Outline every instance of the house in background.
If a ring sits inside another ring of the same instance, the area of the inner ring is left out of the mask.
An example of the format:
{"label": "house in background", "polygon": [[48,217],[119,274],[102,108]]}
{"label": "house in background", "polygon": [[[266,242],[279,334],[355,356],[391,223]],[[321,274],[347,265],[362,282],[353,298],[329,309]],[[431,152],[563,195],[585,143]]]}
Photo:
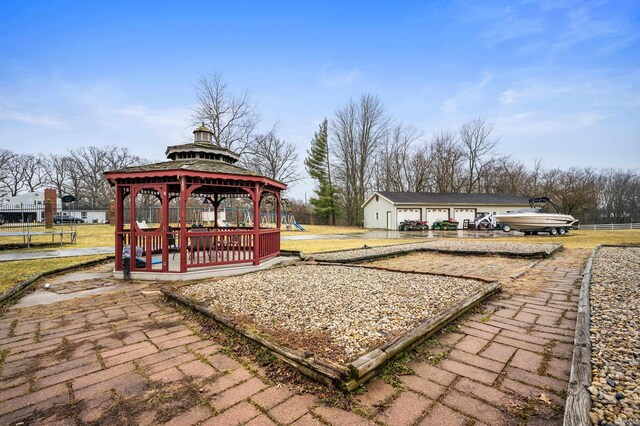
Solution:
{"label": "house in background", "polygon": [[364,210],[364,227],[370,229],[378,229],[397,230],[401,222],[405,220],[420,220],[427,221],[430,226],[436,221],[453,218],[462,224],[466,218],[472,223],[475,219],[477,213],[483,212],[500,214],[529,207],[528,198],[505,194],[442,193],[410,192],[397,192],[377,191],[370,196],[362,206]]}
{"label": "house in background", "polygon": [[[39,206],[44,207],[45,203],[45,190],[36,190],[38,191],[22,193],[15,196],[10,197],[8,203],[11,207],[15,208],[19,208],[21,205],[26,206]],[[59,197],[56,197],[56,207],[59,211],[62,207],[62,203]]]}
{"label": "house in background", "polygon": [[60,196],[56,194],[55,189],[43,189],[35,191],[23,193],[10,197],[7,203],[0,204],[0,213],[5,221],[10,222],[40,222],[44,220],[44,211],[46,195],[45,191],[52,191],[52,197],[55,197],[56,201],[55,213],[65,213],[81,219],[86,223],[107,223],[107,212],[104,210],[72,209],[67,205],[63,205]]}

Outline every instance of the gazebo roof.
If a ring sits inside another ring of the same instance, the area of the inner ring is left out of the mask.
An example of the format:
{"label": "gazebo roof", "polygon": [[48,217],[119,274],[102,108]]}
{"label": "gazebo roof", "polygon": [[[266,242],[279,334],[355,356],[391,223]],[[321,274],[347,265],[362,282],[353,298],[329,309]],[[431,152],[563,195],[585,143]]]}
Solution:
{"label": "gazebo roof", "polygon": [[187,170],[199,172],[230,174],[267,178],[258,173],[242,168],[238,166],[220,161],[204,159],[185,159],[183,160],[175,160],[149,164],[143,165],[133,166],[121,169],[109,171],[108,173],[151,172],[156,171],[176,171]]}
{"label": "gazebo roof", "polygon": [[194,131],[195,141],[191,143],[169,146],[166,150],[166,154],[170,161],[128,167],[104,172],[111,185],[115,184],[116,179],[137,179],[152,178],[160,176],[166,177],[170,175],[176,176],[185,175],[185,171],[200,178],[216,178],[229,179],[235,176],[242,178],[239,180],[250,180],[259,181],[282,190],[286,189],[287,185],[256,172],[234,165],[239,158],[239,154],[214,144],[209,140],[203,140],[203,133],[208,139],[211,132],[204,124]]}
{"label": "gazebo roof", "polygon": [[206,142],[195,142],[170,146],[164,151],[168,159],[176,159],[176,154],[184,152],[196,152],[217,154],[226,159],[226,162],[235,163],[241,157],[236,153],[228,149],[213,145],[212,143]]}

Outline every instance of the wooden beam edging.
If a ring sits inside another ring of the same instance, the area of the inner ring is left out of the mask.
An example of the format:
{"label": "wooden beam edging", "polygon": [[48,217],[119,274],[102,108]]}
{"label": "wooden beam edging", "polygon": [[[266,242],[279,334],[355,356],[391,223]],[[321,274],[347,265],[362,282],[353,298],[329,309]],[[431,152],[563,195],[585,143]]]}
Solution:
{"label": "wooden beam edging", "polygon": [[256,331],[250,330],[236,323],[230,318],[213,310],[206,306],[195,302],[172,290],[166,287],[160,289],[167,297],[192,309],[237,332],[252,341],[271,350],[275,355],[301,372],[317,381],[327,384],[338,384],[344,381],[348,376],[348,369],[345,367],[324,359],[314,357],[314,353],[309,355],[306,353],[280,345],[271,341]]}
{"label": "wooden beam edging", "polygon": [[362,356],[348,365],[351,373],[351,379],[345,383],[345,388],[350,391],[355,389],[373,377],[389,361],[401,353],[408,351],[433,335],[451,321],[462,315],[475,306],[501,289],[501,283],[493,282],[486,288],[477,292],[452,306],[434,317],[428,319],[407,333]]}
{"label": "wooden beam edging", "polygon": [[[487,283],[492,283],[496,282],[495,278],[489,278],[481,276],[463,275],[457,275],[444,273],[412,270],[405,270],[385,267],[354,264],[330,263],[319,263],[315,266],[339,266],[353,268],[360,268],[378,270],[382,271],[406,274],[426,275],[431,276],[453,278],[467,279],[481,281]],[[295,267],[299,265],[291,265]]]}
{"label": "wooden beam edging", "polygon": [[0,305],[5,303],[18,296],[39,280],[44,277],[51,275],[101,263],[114,258],[114,255],[107,255],[102,258],[88,261],[77,264],[54,269],[40,273],[12,287],[0,295]]}
{"label": "wooden beam edging", "polygon": [[597,245],[590,255],[584,270],[578,305],[573,353],[569,383],[564,415],[564,426],[586,426],[591,425],[590,414],[592,406],[590,393],[587,388],[592,384],[590,328],[590,287],[593,262],[595,255],[602,245]]}

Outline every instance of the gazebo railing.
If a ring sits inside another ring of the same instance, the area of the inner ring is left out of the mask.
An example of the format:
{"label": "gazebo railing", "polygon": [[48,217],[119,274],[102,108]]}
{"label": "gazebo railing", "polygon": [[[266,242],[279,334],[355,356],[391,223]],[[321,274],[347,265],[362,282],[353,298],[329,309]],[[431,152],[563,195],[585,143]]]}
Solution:
{"label": "gazebo railing", "polygon": [[[136,246],[142,249],[143,253],[142,259],[146,262],[145,268],[136,268],[132,263],[132,269],[143,271],[168,272],[176,272],[167,265],[157,265],[154,269],[152,261],[152,254],[162,253],[162,239],[166,238],[169,253],[179,252],[181,256],[185,256],[187,269],[211,266],[228,265],[255,261],[254,232],[252,228],[193,228],[186,231],[187,248],[180,248],[180,230],[165,231],[158,229],[148,229],[136,234]],[[280,230],[271,228],[260,228],[258,236],[258,261],[279,255],[280,251]],[[116,238],[120,239],[122,246],[131,245],[129,230],[116,233]],[[171,260],[175,257],[172,253]]]}
{"label": "gazebo railing", "polygon": [[250,262],[254,260],[254,235],[253,231],[245,230],[232,231],[227,228],[223,230],[217,230],[209,231],[205,229],[191,230],[187,232],[187,268],[194,267],[199,267]]}
{"label": "gazebo railing", "polygon": [[280,254],[280,229],[261,229],[259,237],[259,256],[260,260],[262,260]]}

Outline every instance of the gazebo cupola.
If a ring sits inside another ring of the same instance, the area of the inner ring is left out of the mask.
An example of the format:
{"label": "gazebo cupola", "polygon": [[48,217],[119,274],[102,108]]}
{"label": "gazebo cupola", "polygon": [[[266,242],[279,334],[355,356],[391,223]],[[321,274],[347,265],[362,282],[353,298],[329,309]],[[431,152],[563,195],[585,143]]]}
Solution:
{"label": "gazebo cupola", "polygon": [[199,127],[193,131],[194,135],[194,141],[195,143],[202,142],[212,143],[213,141],[213,133],[203,122],[200,127]]}
{"label": "gazebo cupola", "polygon": [[194,131],[194,143],[169,146],[166,150],[166,156],[171,160],[200,159],[219,161],[230,164],[236,163],[239,159],[239,155],[228,149],[219,146],[213,143],[213,133],[204,123]]}
{"label": "gazebo cupola", "polygon": [[[139,252],[139,260],[127,262],[132,278],[151,279],[191,279],[210,275],[217,267],[233,265],[255,265],[278,256],[280,251],[281,193],[288,185],[236,165],[240,155],[217,144],[210,129],[204,123],[194,130],[194,142],[166,147],[165,153],[169,161],[129,167],[104,173],[106,177],[115,188],[115,276],[123,276],[127,257]],[[218,219],[223,200],[241,197],[251,202],[252,208],[243,208],[242,220],[236,220],[236,226]],[[260,204],[267,197],[275,198],[276,212],[275,227],[261,227]],[[148,196],[155,198],[155,217],[144,204],[148,202]],[[136,198],[144,196],[147,201],[138,202]]]}

